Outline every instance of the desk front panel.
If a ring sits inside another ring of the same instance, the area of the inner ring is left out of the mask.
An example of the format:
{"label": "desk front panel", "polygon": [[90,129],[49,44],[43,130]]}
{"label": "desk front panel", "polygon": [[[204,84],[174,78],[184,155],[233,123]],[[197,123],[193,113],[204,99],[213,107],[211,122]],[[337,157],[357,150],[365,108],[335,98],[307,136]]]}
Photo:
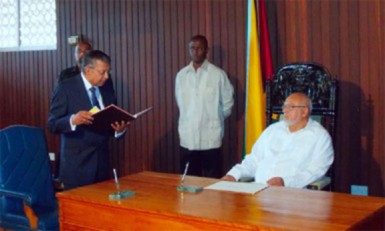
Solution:
{"label": "desk front panel", "polygon": [[[182,230],[241,230],[272,229],[321,230],[341,230],[368,227],[373,224],[378,227],[383,226],[382,216],[384,216],[385,204],[385,199],[379,198],[355,196],[345,194],[276,187],[271,187],[254,195],[221,191],[207,190],[195,194],[177,192],[176,187],[181,179],[179,175],[145,172],[121,178],[120,181],[122,190],[131,190],[136,192],[135,196],[117,201],[108,200],[108,195],[116,191],[113,180],[68,191],[58,194],[60,209],[60,221],[62,230]],[[216,179],[193,177],[186,177],[185,184],[204,187],[217,181]]]}

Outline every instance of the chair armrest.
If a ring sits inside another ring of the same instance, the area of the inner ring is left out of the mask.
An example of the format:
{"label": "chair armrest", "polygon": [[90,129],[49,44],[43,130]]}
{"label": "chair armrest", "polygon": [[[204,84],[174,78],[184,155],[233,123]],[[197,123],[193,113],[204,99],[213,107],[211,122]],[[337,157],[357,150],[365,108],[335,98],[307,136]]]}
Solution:
{"label": "chair armrest", "polygon": [[35,213],[33,209],[25,203],[23,203],[24,211],[24,212],[26,216],[29,221],[31,230],[37,230],[38,226],[38,222],[39,218],[38,217]]}
{"label": "chair armrest", "polygon": [[254,181],[254,177],[241,177],[239,180],[239,182],[253,182]]}
{"label": "chair armrest", "polygon": [[24,201],[26,205],[30,206],[32,205],[34,201],[31,195],[23,193],[17,192],[12,191],[4,189],[0,189],[0,195],[4,195],[8,197],[18,198],[23,200]]}
{"label": "chair armrest", "polygon": [[64,185],[62,181],[58,178],[53,178],[53,184],[55,192],[60,192],[64,191]]}
{"label": "chair armrest", "polygon": [[3,196],[15,198],[23,200],[23,206],[25,215],[29,221],[31,230],[36,230],[38,226],[38,218],[34,212],[31,206],[33,201],[32,197],[29,195],[24,193],[16,192],[4,189],[0,189],[0,195],[5,195]]}
{"label": "chair armrest", "polygon": [[331,178],[326,176],[323,176],[322,178],[306,186],[307,189],[316,190],[321,190],[325,188],[326,186],[330,185],[331,181]]}

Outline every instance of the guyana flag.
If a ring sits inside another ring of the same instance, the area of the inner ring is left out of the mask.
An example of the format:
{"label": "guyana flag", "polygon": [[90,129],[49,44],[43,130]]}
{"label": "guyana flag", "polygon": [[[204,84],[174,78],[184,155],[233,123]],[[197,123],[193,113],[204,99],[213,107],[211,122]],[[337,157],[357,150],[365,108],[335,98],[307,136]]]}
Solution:
{"label": "guyana flag", "polygon": [[[244,139],[244,154],[249,154],[253,145],[265,128],[266,122],[265,114],[266,112],[266,98],[264,90],[264,81],[268,78],[272,78],[273,72],[269,38],[269,34],[267,29],[266,14],[264,4],[264,0],[259,0],[258,9],[258,18],[256,12],[256,5],[254,0],[248,0],[247,29],[247,65],[246,69],[247,73],[246,90],[245,130]],[[262,40],[258,40],[260,36]]]}

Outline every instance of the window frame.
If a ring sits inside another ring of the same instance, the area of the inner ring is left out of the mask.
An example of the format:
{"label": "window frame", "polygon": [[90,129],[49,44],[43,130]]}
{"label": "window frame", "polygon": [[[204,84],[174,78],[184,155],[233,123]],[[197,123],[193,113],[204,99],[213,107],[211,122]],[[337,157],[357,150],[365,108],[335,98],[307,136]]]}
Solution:
{"label": "window frame", "polygon": [[57,2],[58,1],[54,0],[53,1],[55,5],[55,17],[56,41],[55,45],[34,45],[22,46],[21,41],[21,31],[20,33],[21,27],[21,12],[20,1],[22,0],[15,0],[17,9],[17,27],[16,31],[17,41],[17,46],[11,47],[0,47],[0,52],[7,52],[28,51],[32,51],[53,50],[57,50],[58,44],[58,33],[57,6]]}

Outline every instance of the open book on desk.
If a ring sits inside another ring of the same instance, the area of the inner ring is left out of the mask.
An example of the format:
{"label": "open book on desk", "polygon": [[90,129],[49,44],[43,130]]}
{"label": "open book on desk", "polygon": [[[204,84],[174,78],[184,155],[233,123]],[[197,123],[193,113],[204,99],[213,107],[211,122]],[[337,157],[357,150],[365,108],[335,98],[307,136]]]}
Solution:
{"label": "open book on desk", "polygon": [[254,194],[268,187],[268,185],[266,184],[257,183],[245,182],[237,182],[223,181],[219,181],[206,187],[204,188],[207,189],[225,191],[237,192],[241,193]]}
{"label": "open book on desk", "polygon": [[117,121],[118,122],[124,121],[129,122],[135,120],[139,117],[147,112],[153,108],[151,107],[150,107],[135,114],[132,114],[113,104],[112,104],[99,111],[99,109],[94,107],[94,108],[89,111],[93,113],[93,117],[94,119],[92,124],[88,125],[90,128],[95,130],[102,131],[110,131],[114,129],[111,126],[111,124]]}

